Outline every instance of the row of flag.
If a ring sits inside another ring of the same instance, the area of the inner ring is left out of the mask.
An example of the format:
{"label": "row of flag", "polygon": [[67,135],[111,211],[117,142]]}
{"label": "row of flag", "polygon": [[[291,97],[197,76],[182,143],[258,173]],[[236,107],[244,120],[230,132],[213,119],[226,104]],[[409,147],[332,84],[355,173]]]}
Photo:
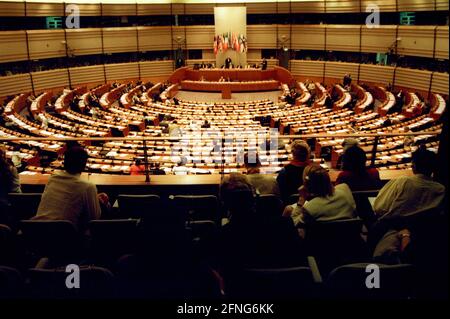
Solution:
{"label": "row of flag", "polygon": [[228,50],[234,50],[241,53],[247,52],[247,41],[246,37],[242,34],[237,34],[233,32],[229,32],[221,35],[214,36],[214,54],[225,52]]}

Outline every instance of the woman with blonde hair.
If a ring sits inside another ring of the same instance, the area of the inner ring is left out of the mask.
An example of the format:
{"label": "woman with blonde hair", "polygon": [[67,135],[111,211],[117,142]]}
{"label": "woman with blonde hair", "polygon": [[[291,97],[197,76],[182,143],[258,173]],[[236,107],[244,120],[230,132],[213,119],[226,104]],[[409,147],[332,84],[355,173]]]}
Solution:
{"label": "woman with blonde hair", "polygon": [[355,213],[356,205],[350,189],[347,184],[343,183],[333,187],[327,170],[316,164],[306,166],[303,172],[303,184],[299,189],[299,201],[295,204],[287,206],[283,214],[285,216],[290,216],[293,220],[295,225],[299,226],[315,221],[328,221],[353,218],[357,215]]}

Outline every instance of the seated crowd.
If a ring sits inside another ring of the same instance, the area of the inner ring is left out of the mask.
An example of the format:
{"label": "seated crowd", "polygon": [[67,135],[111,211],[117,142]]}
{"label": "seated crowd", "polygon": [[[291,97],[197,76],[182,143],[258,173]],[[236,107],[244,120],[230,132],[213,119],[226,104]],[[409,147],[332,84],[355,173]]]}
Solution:
{"label": "seated crowd", "polygon": [[[311,267],[309,256],[316,257],[319,271],[326,277],[334,268],[342,265],[342,260],[329,260],[334,252],[319,251],[312,238],[319,225],[333,223],[338,235],[326,244],[338,245],[348,254],[346,262],[382,262],[388,264],[417,263],[424,272],[431,271],[420,258],[420,247],[436,244],[425,235],[443,226],[435,223],[436,229],[425,231],[413,222],[415,217],[442,217],[441,212],[445,194],[445,187],[432,179],[436,154],[423,147],[417,148],[412,155],[413,175],[394,179],[382,186],[377,169],[366,167],[366,155],[357,144],[345,149],[342,160],[342,171],[333,185],[326,169],[312,162],[309,145],[302,141],[295,141],[291,148],[293,160],[281,170],[276,178],[259,173],[260,161],[255,152],[244,155],[246,174],[233,173],[225,177],[220,186],[220,208],[216,217],[197,219],[190,210],[186,215],[163,201],[147,206],[138,206],[140,221],[137,225],[138,239],[135,246],[109,262],[98,262],[98,255],[90,254],[79,262],[109,268],[119,279],[122,296],[159,297],[197,297],[218,298],[222,295],[234,296],[236,280],[247,269],[276,269],[294,267]],[[50,176],[32,222],[68,220],[79,234],[88,238],[93,235],[92,221],[107,220],[115,216],[107,194],[98,194],[95,185],[81,178],[81,173],[86,168],[88,154],[79,144],[70,144],[64,155],[64,171]],[[26,233],[19,220],[14,222],[14,207],[8,210],[10,193],[20,192],[16,170],[0,149],[0,203],[3,207],[0,222],[6,224],[21,237],[20,229]],[[355,196],[357,191],[377,191],[372,212],[362,211]],[[343,247],[343,238],[350,238],[344,225],[361,220],[355,237]],[[11,265],[21,269],[34,266],[19,258],[8,261]],[[143,168],[137,161],[132,171],[137,172]],[[280,204],[267,209],[270,200]],[[352,251],[354,245],[359,245],[358,252]],[[214,210],[211,205],[202,210]],[[124,219],[132,216],[118,215]],[[52,263],[52,267],[64,266]],[[119,212],[123,208],[119,201]],[[125,241],[131,238],[120,238]]]}

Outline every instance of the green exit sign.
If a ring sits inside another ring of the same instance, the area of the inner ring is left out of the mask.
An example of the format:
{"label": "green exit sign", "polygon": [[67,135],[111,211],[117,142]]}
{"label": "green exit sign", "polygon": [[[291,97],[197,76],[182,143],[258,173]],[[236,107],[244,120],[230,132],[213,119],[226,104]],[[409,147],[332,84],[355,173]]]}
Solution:
{"label": "green exit sign", "polygon": [[415,20],[416,16],[415,17],[415,12],[400,12],[400,25],[413,25],[415,24]]}
{"label": "green exit sign", "polygon": [[61,29],[62,27],[62,18],[60,17],[46,17],[46,28],[49,29]]}

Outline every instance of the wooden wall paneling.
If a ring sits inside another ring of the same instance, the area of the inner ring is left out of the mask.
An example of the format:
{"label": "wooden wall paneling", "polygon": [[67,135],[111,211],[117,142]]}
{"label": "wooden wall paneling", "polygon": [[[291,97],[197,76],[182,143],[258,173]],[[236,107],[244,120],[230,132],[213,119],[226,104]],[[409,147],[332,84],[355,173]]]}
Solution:
{"label": "wooden wall paneling", "polygon": [[360,38],[360,29],[359,25],[327,25],[326,29],[326,50],[338,51],[342,51],[359,52],[360,43],[359,45]]}
{"label": "wooden wall paneling", "polygon": [[45,17],[52,16],[64,16],[64,12],[65,8],[63,3],[49,3],[41,2],[43,3],[30,2],[26,2],[26,15],[29,16],[41,16]]}
{"label": "wooden wall paneling", "polygon": [[276,0],[271,2],[253,3],[246,3],[247,13],[248,14],[259,14],[276,13],[277,11],[277,4]]}
{"label": "wooden wall paneling", "polygon": [[85,55],[98,54],[102,54],[102,34],[101,29],[95,28],[87,28],[85,29],[66,29],[66,33],[68,48],[69,52],[70,52],[76,56]]}
{"label": "wooden wall paneling", "polygon": [[321,25],[292,25],[292,37],[291,39],[292,49],[317,50],[325,50],[325,26]]}
{"label": "wooden wall paneling", "polygon": [[436,32],[436,39],[435,54],[435,58],[442,59],[449,59],[449,26],[438,26]]}
{"label": "wooden wall paneling", "polygon": [[397,67],[395,75],[395,87],[399,86],[409,88],[411,88],[424,91],[428,91],[431,77],[431,72],[429,71],[419,70],[415,69],[403,68]]}
{"label": "wooden wall paneling", "polygon": [[382,53],[387,53],[390,47],[395,43],[396,35],[396,26],[381,26],[378,28],[368,28],[364,25],[361,30],[362,34],[361,41],[361,52]]}
{"label": "wooden wall paneling", "polygon": [[448,73],[444,73],[434,72],[433,75],[431,91],[435,93],[441,93],[439,94],[449,95],[449,75]]}
{"label": "wooden wall paneling", "polygon": [[326,3],[326,13],[343,13],[360,12],[360,5],[359,0],[344,0],[346,1],[338,0],[327,0]]}
{"label": "wooden wall paneling", "polygon": [[398,37],[402,39],[398,43],[398,54],[403,55],[407,55],[427,57],[433,57],[434,39],[434,27],[430,26],[398,26]]}
{"label": "wooden wall paneling", "polygon": [[171,60],[166,60],[164,61],[155,61],[139,62],[140,66],[141,73],[141,77],[144,78],[159,77],[166,76],[167,79],[172,73],[174,71],[173,66],[173,61]]}
{"label": "wooden wall paneling", "polygon": [[69,81],[68,74],[66,69],[56,69],[54,70],[38,72],[33,72],[31,73],[33,81],[35,93],[38,94],[46,90],[47,89],[56,88],[69,87]]}
{"label": "wooden wall paneling", "polygon": [[139,39],[139,51],[146,51],[171,50],[170,26],[160,26],[156,27],[137,27]]}
{"label": "wooden wall paneling", "polygon": [[302,75],[303,76],[319,77],[322,78],[325,62],[323,61],[316,61],[296,60],[291,60],[290,63],[290,69],[292,74],[296,76]]}
{"label": "wooden wall paneling", "polygon": [[30,56],[30,59],[35,60],[58,57],[66,56],[66,47],[64,43],[65,39],[64,30],[31,30],[27,31],[28,35]]}
{"label": "wooden wall paneling", "polygon": [[7,17],[12,16],[25,16],[25,2],[0,2],[0,8],[1,16]]}
{"label": "wooden wall paneling", "polygon": [[0,77],[0,97],[5,97],[10,95],[14,95],[20,93],[26,93],[32,91],[32,85],[30,76],[29,72],[24,74],[20,74],[8,76],[4,76]]}
{"label": "wooden wall paneling", "polygon": [[358,78],[358,70],[359,68],[357,63],[352,63],[332,62],[325,62],[325,78],[327,79],[326,83],[333,83],[333,84],[337,82],[342,83],[342,80],[345,74],[350,74],[353,80],[356,81]]}
{"label": "wooden wall paneling", "polygon": [[105,64],[106,78],[108,82],[112,82],[116,80],[122,80],[139,79],[139,63],[120,63],[118,64]]}
{"label": "wooden wall paneling", "polygon": [[156,4],[142,3],[138,3],[137,10],[137,14],[140,15],[170,15],[171,11],[170,4]]}
{"label": "wooden wall paneling", "polygon": [[392,84],[393,82],[394,71],[394,67],[388,66],[384,66],[365,64],[361,64],[360,68],[359,81],[361,83],[372,83],[380,85],[385,86],[390,83]]}
{"label": "wooden wall paneling", "polygon": [[136,5],[134,4],[115,4],[106,3],[102,4],[102,12],[103,16],[133,16],[137,15],[136,10]]}
{"label": "wooden wall paneling", "polygon": [[263,48],[268,49],[273,49],[277,48],[277,36],[276,25],[247,25],[247,29],[248,49],[261,49]]}
{"label": "wooden wall paneling", "polygon": [[214,26],[186,26],[187,44],[187,49],[200,49],[212,47],[214,36]]}
{"label": "wooden wall paneling", "polygon": [[28,59],[27,46],[26,39],[26,35],[25,31],[2,31],[0,34],[0,48],[1,46],[0,55],[0,63],[16,61],[22,61]]}
{"label": "wooden wall paneling", "polygon": [[448,11],[449,9],[449,1],[447,0],[435,0],[436,4],[436,10],[441,10]]}
{"label": "wooden wall paneling", "polygon": [[397,0],[398,2],[398,10],[399,12],[408,11],[434,11],[435,5],[434,0]]}
{"label": "wooden wall paneling", "polygon": [[[102,10],[101,5],[97,3],[95,5],[94,3],[90,4],[85,3],[83,4],[77,4],[80,10],[80,15],[83,16],[101,16]],[[65,4],[67,5],[66,6],[70,4],[70,2],[69,2]]]}
{"label": "wooden wall paneling", "polygon": [[201,4],[197,4],[191,3],[193,4],[185,4],[185,10],[186,14],[192,15],[197,14],[204,14],[213,15],[214,13],[214,4],[210,3]]}
{"label": "wooden wall paneling", "polygon": [[120,28],[103,28],[104,53],[115,53],[130,52],[134,52],[138,51],[137,44],[137,38],[136,33],[137,31],[135,27],[124,27]]}
{"label": "wooden wall paneling", "polygon": [[312,0],[314,1],[297,2],[293,2],[291,3],[291,7],[292,13],[324,13],[325,11],[325,1],[323,0],[316,1]]}
{"label": "wooden wall paneling", "polygon": [[365,12],[366,8],[370,5],[377,5],[379,8],[381,12],[395,12],[396,10],[396,0],[361,0],[362,13],[363,12]]}
{"label": "wooden wall paneling", "polygon": [[74,86],[91,83],[95,83],[99,84],[105,82],[104,73],[104,65],[95,65],[93,66],[79,67],[71,68],[69,69],[72,86]]}

